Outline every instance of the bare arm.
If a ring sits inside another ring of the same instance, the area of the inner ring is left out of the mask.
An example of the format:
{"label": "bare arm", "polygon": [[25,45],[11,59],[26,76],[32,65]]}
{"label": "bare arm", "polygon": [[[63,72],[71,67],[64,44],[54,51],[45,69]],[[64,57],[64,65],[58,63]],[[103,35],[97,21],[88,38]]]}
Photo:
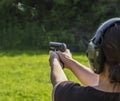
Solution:
{"label": "bare arm", "polygon": [[86,67],[78,62],[72,58],[69,51],[66,53],[58,52],[58,53],[60,57],[60,58],[67,68],[69,68],[80,81],[84,84],[88,86],[94,86],[98,84],[99,76],[91,71],[91,70]]}
{"label": "bare arm", "polygon": [[63,70],[62,71],[62,67],[60,63],[58,55],[54,52],[52,51],[50,51],[50,60],[49,58],[51,69],[51,81],[53,85],[53,87],[57,84],[63,81],[67,81],[67,78]]}

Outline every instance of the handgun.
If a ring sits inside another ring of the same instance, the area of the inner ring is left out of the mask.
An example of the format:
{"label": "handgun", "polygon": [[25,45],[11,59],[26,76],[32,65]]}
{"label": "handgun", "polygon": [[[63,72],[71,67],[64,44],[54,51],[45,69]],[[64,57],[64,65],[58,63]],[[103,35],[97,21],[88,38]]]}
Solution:
{"label": "handgun", "polygon": [[58,51],[59,50],[63,52],[65,52],[67,48],[67,45],[65,43],[55,42],[49,42],[50,51],[51,50]]}

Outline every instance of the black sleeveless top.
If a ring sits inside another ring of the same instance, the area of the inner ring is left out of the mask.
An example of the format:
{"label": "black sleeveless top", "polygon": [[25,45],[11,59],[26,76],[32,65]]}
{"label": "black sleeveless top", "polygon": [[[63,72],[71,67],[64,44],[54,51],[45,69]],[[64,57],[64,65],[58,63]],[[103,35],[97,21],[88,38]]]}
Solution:
{"label": "black sleeveless top", "polygon": [[120,101],[120,93],[114,93],[101,91],[89,86],[88,87],[80,86],[80,84],[74,83],[69,81],[65,81],[65,82],[60,83],[56,88],[54,92],[53,99],[54,97],[54,101]]}

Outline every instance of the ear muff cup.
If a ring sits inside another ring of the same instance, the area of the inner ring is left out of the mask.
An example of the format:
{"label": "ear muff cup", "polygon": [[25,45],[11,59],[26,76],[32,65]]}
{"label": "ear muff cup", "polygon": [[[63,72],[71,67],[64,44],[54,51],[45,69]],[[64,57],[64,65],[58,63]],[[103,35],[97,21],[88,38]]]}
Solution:
{"label": "ear muff cup", "polygon": [[90,43],[89,43],[87,52],[88,52],[87,54],[90,65],[90,66],[95,73],[99,74],[103,71],[105,62],[105,57],[104,52],[102,48],[102,44],[104,40],[103,39],[105,32],[108,28],[117,22],[120,22],[120,18],[114,18],[110,19],[103,23],[97,30],[94,36],[90,41]]}
{"label": "ear muff cup", "polygon": [[[104,63],[105,59],[104,54],[101,48],[97,46],[91,41],[89,44],[88,49],[88,55],[89,59],[88,57],[90,65],[90,66],[94,72],[98,74],[102,72],[103,71]],[[101,67],[101,68],[100,69],[100,67]]]}

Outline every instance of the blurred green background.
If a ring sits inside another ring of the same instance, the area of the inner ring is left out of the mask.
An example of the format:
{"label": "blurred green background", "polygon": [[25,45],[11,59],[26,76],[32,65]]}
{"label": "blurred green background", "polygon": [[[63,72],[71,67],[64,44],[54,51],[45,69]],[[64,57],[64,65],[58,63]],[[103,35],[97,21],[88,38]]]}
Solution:
{"label": "blurred green background", "polygon": [[48,49],[48,45],[49,41],[54,41],[65,42],[71,50],[76,51],[84,51],[86,48],[87,44],[89,40],[96,30],[97,27],[104,21],[112,17],[119,17],[120,13],[119,11],[120,5],[120,0],[0,0],[0,49]]}
{"label": "blurred green background", "polygon": [[[65,42],[70,49],[73,53],[73,58],[74,58],[88,67],[87,57],[86,59],[85,53],[88,43],[90,39],[93,35],[100,24],[106,20],[113,17],[119,17],[120,15],[119,8],[120,10],[120,0],[0,0],[0,101],[51,101],[52,85],[50,79],[50,69],[48,60],[50,55],[48,54],[49,48],[49,42],[52,41]],[[73,81],[80,83],[70,71],[65,69],[68,78]]]}

